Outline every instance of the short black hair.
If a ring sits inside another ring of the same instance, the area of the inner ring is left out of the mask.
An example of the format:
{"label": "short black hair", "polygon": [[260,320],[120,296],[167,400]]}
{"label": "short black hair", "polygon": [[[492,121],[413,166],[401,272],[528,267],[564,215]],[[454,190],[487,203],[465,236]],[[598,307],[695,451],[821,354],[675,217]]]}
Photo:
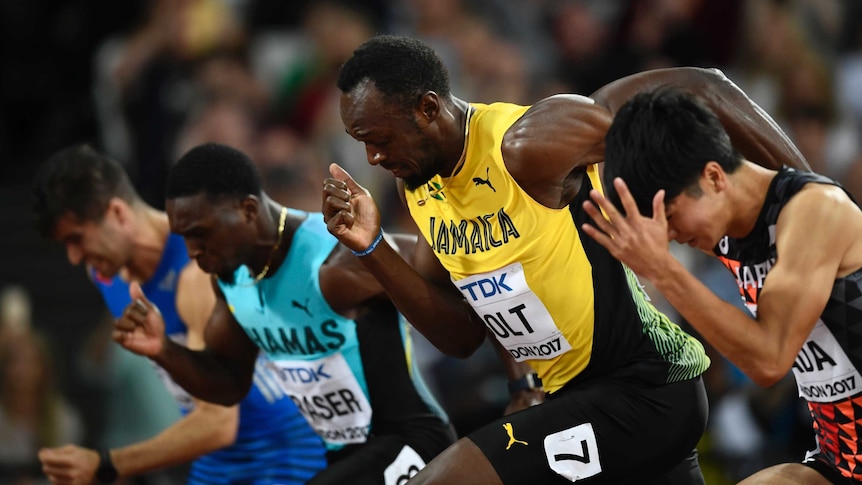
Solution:
{"label": "short black hair", "polygon": [[378,35],[365,42],[354,51],[352,57],[341,66],[337,82],[338,88],[345,93],[349,93],[365,80],[373,81],[377,89],[383,94],[394,99],[402,107],[412,107],[421,95],[428,91],[433,91],[442,97],[450,95],[449,74],[441,59],[433,49],[418,39],[404,36],[386,35]]}
{"label": "short black hair", "polygon": [[61,149],[54,153],[38,168],[34,178],[32,190],[34,210],[37,228],[43,236],[51,237],[60,218],[67,214],[71,214],[80,221],[98,222],[102,220],[111,199],[117,197],[131,204],[137,203],[141,201],[125,170],[119,163],[87,144],[78,144]]}
{"label": "short black hair", "polygon": [[166,199],[174,199],[204,193],[211,200],[226,198],[242,199],[249,195],[262,196],[260,175],[255,164],[246,154],[230,146],[213,143],[208,143],[194,147],[181,157],[170,172],[166,188]]}
{"label": "short black hair", "polygon": [[624,104],[616,114],[605,138],[605,163],[603,176],[606,196],[618,209],[622,210],[618,194],[612,184],[613,179],[620,176],[627,184],[642,214],[652,216],[652,198],[661,189],[666,190],[665,201],[669,201],[686,191],[697,190],[694,186],[707,162],[716,161],[727,173],[732,173],[742,165],[742,157],[733,147],[729,137],[716,115],[697,98],[676,88],[666,87],[652,91],[639,93]]}

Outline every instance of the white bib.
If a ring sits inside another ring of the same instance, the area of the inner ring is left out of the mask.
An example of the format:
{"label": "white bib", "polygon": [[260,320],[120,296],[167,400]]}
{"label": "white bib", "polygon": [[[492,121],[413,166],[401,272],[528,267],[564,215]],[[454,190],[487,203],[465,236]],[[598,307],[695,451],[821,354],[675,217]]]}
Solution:
{"label": "white bib", "polygon": [[293,400],[311,426],[328,444],[342,444],[364,443],[367,439],[370,428],[372,410],[365,394],[342,354],[338,353],[320,359],[312,360],[280,360],[272,363],[286,394]]}
{"label": "white bib", "polygon": [[527,284],[522,265],[516,262],[500,269],[488,273],[473,275],[453,282],[503,346],[507,349],[516,361],[521,362],[527,360],[550,360],[566,352],[572,348],[542,302]]}
{"label": "white bib", "polygon": [[824,403],[835,402],[856,395],[862,385],[859,371],[854,366],[834,336],[822,321],[818,321],[799,353],[792,369],[796,379],[800,397],[808,401]]}

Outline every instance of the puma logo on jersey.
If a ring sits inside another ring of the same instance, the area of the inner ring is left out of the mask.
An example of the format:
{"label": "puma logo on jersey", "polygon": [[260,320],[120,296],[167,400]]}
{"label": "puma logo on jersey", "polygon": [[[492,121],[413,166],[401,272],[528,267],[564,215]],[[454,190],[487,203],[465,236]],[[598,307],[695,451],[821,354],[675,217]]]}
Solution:
{"label": "puma logo on jersey", "polygon": [[490,181],[489,172],[489,167],[486,167],[486,177],[487,178],[483,179],[479,177],[475,177],[471,180],[475,183],[475,186],[483,185],[487,185],[494,193],[497,190],[493,186]]}
{"label": "puma logo on jersey", "polygon": [[309,299],[307,298],[304,305],[294,300],[292,300],[291,306],[294,308],[298,308],[304,312],[310,317],[312,317],[312,315],[308,308],[308,303]]}
{"label": "puma logo on jersey", "polygon": [[513,426],[511,423],[508,422],[503,424],[503,428],[505,429],[507,434],[509,438],[509,441],[507,445],[506,450],[510,449],[515,443],[519,443],[528,446],[528,443],[525,441],[519,440],[514,437]]}

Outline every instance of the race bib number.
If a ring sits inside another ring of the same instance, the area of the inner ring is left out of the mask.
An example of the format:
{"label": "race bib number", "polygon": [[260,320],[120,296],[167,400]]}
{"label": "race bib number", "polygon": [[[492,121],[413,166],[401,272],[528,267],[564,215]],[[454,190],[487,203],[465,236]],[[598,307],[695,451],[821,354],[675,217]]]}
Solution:
{"label": "race bib number", "polygon": [[800,397],[808,401],[823,403],[834,402],[856,395],[860,388],[860,373],[851,362],[841,346],[822,320],[818,320],[808,339],[800,350],[792,367],[797,383]]}
{"label": "race bib number", "polygon": [[594,476],[602,471],[596,437],[591,423],[585,423],[547,436],[543,442],[548,463],[551,469],[558,474],[573,482]]}
{"label": "race bib number", "polygon": [[503,346],[507,349],[516,361],[552,359],[566,352],[572,348],[539,298],[528,286],[521,263],[514,263],[496,271],[471,276],[454,282],[466,299]]}
{"label": "race bib number", "polygon": [[340,445],[358,443],[364,443],[367,439],[371,421],[372,410],[365,394],[342,354],[334,354],[323,358],[314,360],[282,360],[272,363],[286,394],[292,399],[311,426],[327,443]]}
{"label": "race bib number", "polygon": [[392,463],[384,470],[384,485],[404,485],[421,470],[425,466],[425,462],[417,452],[412,448],[405,445]]}

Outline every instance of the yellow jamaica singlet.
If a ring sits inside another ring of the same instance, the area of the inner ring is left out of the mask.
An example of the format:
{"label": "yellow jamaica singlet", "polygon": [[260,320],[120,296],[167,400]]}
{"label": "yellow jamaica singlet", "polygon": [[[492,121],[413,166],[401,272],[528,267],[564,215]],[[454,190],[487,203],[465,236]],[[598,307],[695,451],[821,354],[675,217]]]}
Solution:
{"label": "yellow jamaica singlet", "polygon": [[462,293],[495,336],[517,361],[527,361],[541,377],[545,390],[552,393],[578,377],[612,374],[647,380],[659,384],[687,379],[701,374],[710,364],[700,343],[671,322],[648,302],[633,273],[587,236],[581,234],[577,227],[586,219],[579,206],[593,186],[602,190],[596,166],[588,167],[579,195],[566,208],[554,209],[543,206],[526,194],[509,174],[503,162],[500,148],[504,133],[528,108],[501,102],[489,105],[474,104],[466,150],[466,162],[459,172],[447,180],[437,175],[426,185],[405,193],[411,214],[425,238]]}

